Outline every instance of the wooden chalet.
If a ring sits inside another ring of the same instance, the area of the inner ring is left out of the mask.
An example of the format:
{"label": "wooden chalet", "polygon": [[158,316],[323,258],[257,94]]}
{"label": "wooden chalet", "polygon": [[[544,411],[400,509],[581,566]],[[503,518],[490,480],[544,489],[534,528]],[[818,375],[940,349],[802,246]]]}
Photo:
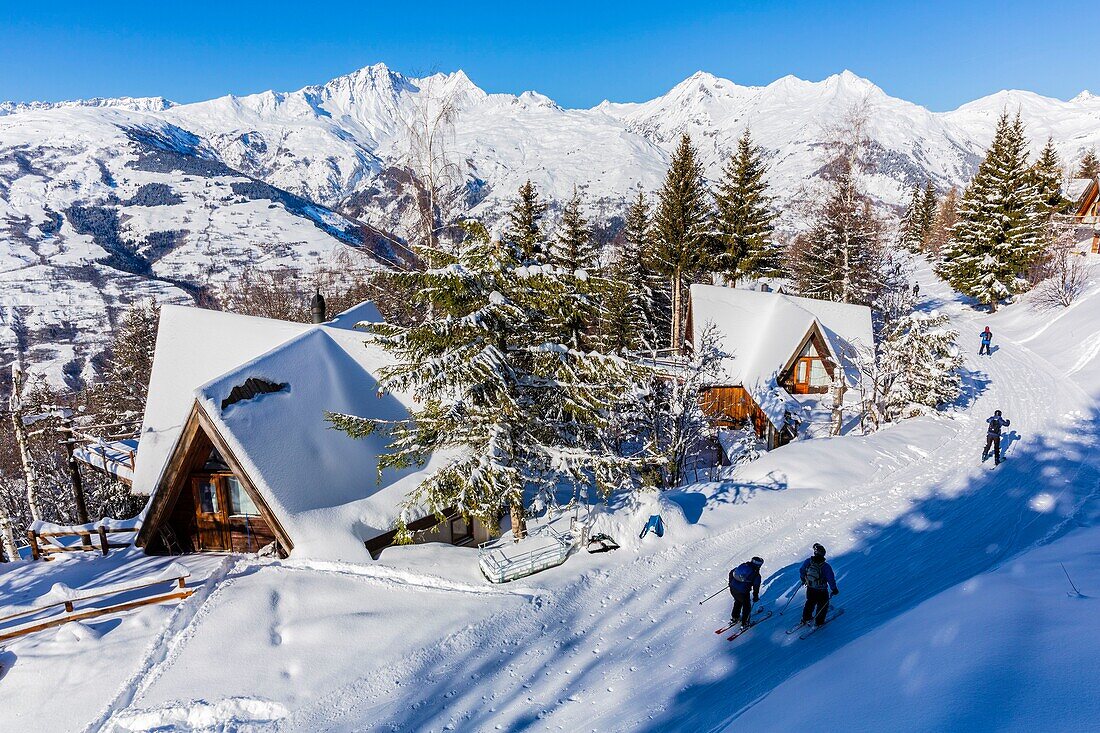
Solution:
{"label": "wooden chalet", "polygon": [[1074,204],[1071,223],[1081,226],[1093,226],[1090,248],[1093,253],[1100,253],[1100,180],[1093,178],[1082,178],[1070,180],[1063,191],[1063,196]]}
{"label": "wooden chalet", "polygon": [[150,553],[257,552],[266,548],[278,554],[355,561],[377,553],[394,541],[394,526],[403,516],[415,540],[470,544],[488,540],[488,529],[452,513],[444,519],[406,506],[406,495],[430,472],[445,464],[446,456],[431,456],[425,467],[379,472],[379,457],[386,448],[384,436],[353,439],[328,424],[326,411],[390,420],[407,420],[414,403],[407,395],[381,393],[375,373],[390,360],[385,352],[365,345],[363,332],[353,329],[355,322],[381,320],[371,304],[364,304],[323,324],[302,324],[166,305],[162,310],[148,400],[133,473],[133,492],[151,497],[136,543]]}
{"label": "wooden chalet", "polygon": [[687,329],[696,345],[702,342],[705,331],[712,330],[719,348],[728,355],[722,363],[722,375],[699,396],[705,411],[719,427],[740,427],[749,422],[771,450],[796,436],[798,420],[803,412],[802,397],[825,394],[839,377],[849,389],[857,386],[859,374],[854,360],[859,349],[874,348],[870,308],[791,296],[780,293],[703,285],[691,286]]}

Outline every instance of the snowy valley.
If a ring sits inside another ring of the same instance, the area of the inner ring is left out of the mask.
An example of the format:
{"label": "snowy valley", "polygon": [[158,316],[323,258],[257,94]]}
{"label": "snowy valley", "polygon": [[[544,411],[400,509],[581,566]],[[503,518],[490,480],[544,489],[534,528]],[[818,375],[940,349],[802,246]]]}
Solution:
{"label": "snowy valley", "polygon": [[106,336],[129,303],[149,296],[165,302],[194,302],[249,268],[314,270],[342,252],[369,267],[395,267],[409,260],[408,241],[415,224],[417,143],[426,133],[420,122],[444,102],[455,112],[446,129],[440,128],[455,212],[498,222],[519,186],[530,178],[558,209],[577,186],[605,242],[620,229],[627,204],[639,191],[656,191],[680,134],[691,134],[708,177],[714,180],[746,127],[765,151],[783,228],[794,230],[804,221],[806,192],[819,180],[826,156],[823,146],[841,119],[855,108],[864,112],[872,165],[866,188],[887,214],[896,215],[914,187],[930,181],[941,194],[971,177],[1002,110],[1021,111],[1035,152],[1051,136],[1068,163],[1100,143],[1100,98],[1085,92],[1066,102],[1023,91],[1004,91],[941,114],[888,95],[871,82],[846,71],[815,83],[788,76],[765,86],[748,87],[700,71],[658,98],[642,103],[603,103],[591,109],[564,109],[539,93],[487,94],[461,72],[412,79],[378,63],[318,86],[179,105],[162,98],[97,99],[62,103],[0,103],[0,342],[4,359],[23,354],[57,383],[75,387],[94,381]]}

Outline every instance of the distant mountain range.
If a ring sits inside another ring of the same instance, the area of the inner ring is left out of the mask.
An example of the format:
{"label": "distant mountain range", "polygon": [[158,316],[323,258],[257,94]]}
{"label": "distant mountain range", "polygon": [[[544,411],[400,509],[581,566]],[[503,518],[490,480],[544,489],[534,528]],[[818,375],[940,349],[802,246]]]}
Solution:
{"label": "distant mountain range", "polygon": [[1066,102],[1023,91],[1003,91],[941,114],[887,95],[872,83],[847,71],[815,83],[788,76],[762,87],[746,87],[699,71],[661,97],[642,103],[603,103],[589,110],[564,109],[540,93],[487,94],[460,72],[410,79],[378,63],[318,86],[180,105],[160,97],[97,99],[57,103],[0,104],[0,364],[22,352],[28,361],[73,385],[93,377],[94,361],[122,308],[136,297],[186,303],[202,288],[223,282],[246,265],[311,267],[342,251],[357,252],[381,268],[408,260],[403,238],[410,232],[415,191],[408,175],[420,115],[446,99],[454,106],[454,121],[442,138],[461,209],[494,222],[521,183],[530,177],[550,198],[566,199],[576,185],[585,195],[592,218],[613,225],[636,190],[656,191],[680,133],[690,133],[712,178],[747,125],[770,159],[770,179],[787,227],[795,227],[805,209],[802,195],[823,164],[822,144],[853,108],[863,108],[877,171],[865,183],[885,208],[901,206],[912,187],[931,179],[939,189],[964,184],[975,168],[1001,110],[1021,111],[1036,148],[1051,135],[1067,164],[1100,143],[1100,97],[1085,92]]}

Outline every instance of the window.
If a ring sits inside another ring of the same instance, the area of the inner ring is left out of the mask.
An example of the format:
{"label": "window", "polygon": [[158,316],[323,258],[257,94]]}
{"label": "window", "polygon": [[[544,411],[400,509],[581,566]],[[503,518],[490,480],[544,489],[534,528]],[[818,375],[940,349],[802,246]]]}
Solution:
{"label": "window", "polygon": [[240,482],[236,477],[231,476],[226,478],[230,508],[230,514],[234,516],[260,516],[258,509]]}
{"label": "window", "polygon": [[827,387],[830,383],[829,375],[824,363],[821,359],[814,359],[811,364],[809,381],[812,387]]}
{"label": "window", "polygon": [[219,509],[217,490],[217,486],[213,479],[207,479],[200,482],[199,487],[199,499],[201,512],[209,514],[214,514],[218,513]]}
{"label": "window", "polygon": [[454,545],[460,545],[467,544],[473,541],[473,535],[472,528],[468,522],[460,516],[450,520],[451,540]]}

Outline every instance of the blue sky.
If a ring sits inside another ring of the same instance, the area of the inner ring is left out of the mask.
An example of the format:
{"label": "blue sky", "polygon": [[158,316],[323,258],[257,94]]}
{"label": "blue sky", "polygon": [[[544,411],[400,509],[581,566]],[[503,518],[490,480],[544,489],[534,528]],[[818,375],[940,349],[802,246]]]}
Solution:
{"label": "blue sky", "polygon": [[1003,88],[1022,88],[1065,99],[1100,81],[1096,10],[1084,2],[873,3],[838,0],[831,2],[577,2],[570,0],[531,3],[409,2],[205,2],[65,2],[0,0],[0,100],[53,100],[100,96],[164,96],[181,102],[274,89],[291,91],[379,61],[408,74],[464,69],[476,84],[491,92],[540,91],[566,106],[591,106],[602,100],[637,101],[655,97],[700,68],[743,84],[764,84],[789,73],[814,81],[847,68],[873,81],[890,93],[941,111]]}

